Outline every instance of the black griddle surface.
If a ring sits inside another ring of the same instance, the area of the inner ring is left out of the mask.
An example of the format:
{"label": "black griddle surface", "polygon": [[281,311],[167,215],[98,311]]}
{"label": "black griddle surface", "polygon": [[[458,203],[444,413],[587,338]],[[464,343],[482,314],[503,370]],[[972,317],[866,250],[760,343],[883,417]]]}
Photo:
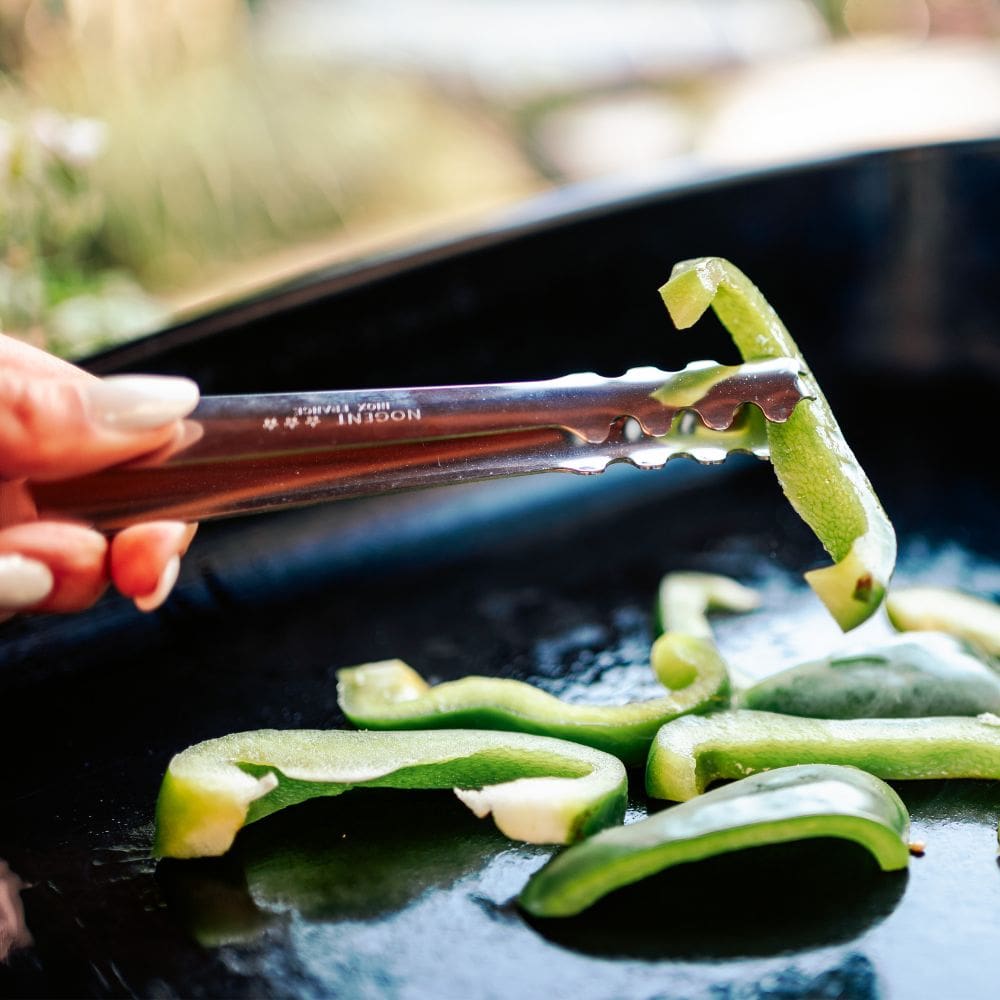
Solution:
{"label": "black griddle surface", "polygon": [[[444,793],[359,792],[287,811],[246,830],[224,861],[152,863],[147,857],[152,803],[167,758],[188,743],[238,728],[343,725],[335,703],[334,669],[362,660],[400,654],[437,679],[477,671],[527,677],[569,697],[616,698],[651,692],[644,660],[651,634],[651,600],[660,572],[689,567],[731,573],[762,586],[768,601],[761,613],[720,621],[719,640],[737,668],[758,672],[827,651],[838,635],[797,575],[816,555],[807,532],[789,517],[767,467],[739,463],[680,491],[612,505],[605,516],[575,524],[570,511],[545,533],[425,570],[398,566],[324,587],[264,614],[259,606],[216,613],[212,626],[175,630],[140,658],[125,657],[63,682],[61,703],[26,688],[6,702],[8,725],[21,731],[20,744],[10,748],[1,853],[32,887],[22,894],[36,947],[16,956],[0,980],[13,995],[512,997],[526,995],[717,997],[898,996],[987,997],[1000,970],[1000,877],[995,856],[1000,786],[989,781],[898,784],[913,815],[913,837],[928,844],[906,873],[882,874],[862,850],[828,841],[751,852],[687,866],[615,895],[575,920],[531,923],[511,901],[551,849],[511,843]],[[899,581],[955,584],[996,593],[1000,563],[992,521],[998,495],[974,471],[887,441],[882,462],[869,463],[902,534]],[[635,793],[634,816],[648,805]]]}
{"label": "black griddle surface", "polygon": [[[897,784],[928,851],[903,873],[882,874],[852,845],[824,841],[749,852],[682,867],[615,894],[573,921],[528,921],[511,901],[552,850],[509,842],[446,793],[356,792],[283,812],[245,830],[224,860],[153,863],[148,856],[155,791],[171,754],[198,740],[245,728],[339,726],[334,671],[357,662],[399,655],[434,680],[475,672],[527,678],[572,699],[622,699],[653,692],[646,664],[656,583],[672,569],[729,573],[762,588],[766,606],[751,616],[718,620],[719,645],[739,670],[757,674],[826,653],[841,637],[800,578],[824,556],[782,498],[767,466],[745,458],[711,470],[677,462],[659,474],[622,469],[588,480],[560,477],[393,497],[203,527],[168,606],[148,617],[112,596],[83,616],[14,621],[0,627],[1,855],[29,886],[21,893],[34,943],[0,966],[0,996],[535,997],[808,998],[993,998],[1000,975],[999,783],[963,781]],[[944,252],[956,243],[921,190],[996,191],[997,150],[991,146],[875,157],[722,189],[715,227],[731,234],[728,252],[752,274],[781,270],[760,222],[764,195],[779,206],[814,204],[828,226],[810,243],[817,219],[802,221],[801,246],[857,278],[899,232],[925,234],[909,245],[909,272],[924,279],[916,299],[935,305],[938,333],[951,348],[900,353],[913,319],[897,313],[901,264],[840,285],[821,311],[810,298],[808,259],[791,263],[799,284],[761,283],[812,326],[792,323],[896,525],[902,543],[897,583],[932,583],[1000,596],[998,473],[983,445],[994,422],[999,369],[994,363],[996,291],[976,277],[998,256],[993,202],[978,202],[983,224],[970,235],[971,269]],[[596,266],[623,240],[635,258],[675,259],[710,246],[674,247],[703,191],[522,233],[520,253],[552,262],[551,241],[606,231]],[[94,363],[204,373],[212,354],[226,388],[257,388],[250,356],[239,380],[228,366],[226,320]],[[374,282],[386,312],[399,316],[414,275],[403,266],[380,277],[328,286],[307,307],[333,324],[357,315]],[[530,352],[544,328],[579,351],[578,324],[558,334],[559,287],[551,305],[540,291],[520,345],[494,346],[504,377],[552,375]],[[460,271],[470,288],[488,287],[506,239],[419,265],[430,300]],[[440,314],[430,314],[420,354],[452,344],[445,378],[475,380],[484,346],[439,330]],[[634,278],[625,267],[592,320],[603,329]],[[566,288],[579,288],[596,242],[589,237],[566,266]],[[243,330],[259,341],[301,307],[287,303]],[[635,219],[677,223],[663,247]],[[343,376],[349,382],[384,356],[378,343]],[[628,344],[614,360],[601,340],[603,366],[634,363]],[[795,240],[796,212],[782,211],[782,241]],[[632,818],[648,808],[633,775]],[[977,216],[961,198],[954,216],[970,227]],[[291,388],[295,378],[278,367],[274,389]],[[879,620],[864,627],[874,640],[888,629]]]}

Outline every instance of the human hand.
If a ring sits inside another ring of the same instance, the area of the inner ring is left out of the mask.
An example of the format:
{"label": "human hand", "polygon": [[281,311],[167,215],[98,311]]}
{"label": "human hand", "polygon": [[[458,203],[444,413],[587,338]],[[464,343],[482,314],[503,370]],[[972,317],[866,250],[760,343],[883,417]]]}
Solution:
{"label": "human hand", "polygon": [[181,435],[181,420],[198,404],[198,387],[188,379],[151,376],[127,376],[99,379],[70,364],[4,335],[0,335],[0,619],[18,611],[70,612],[89,608],[111,582],[142,610],[154,610],[168,597],[196,526],[170,521],[154,521],[125,528],[111,539],[79,523],[38,520],[26,483],[75,477],[143,455],[170,444]]}

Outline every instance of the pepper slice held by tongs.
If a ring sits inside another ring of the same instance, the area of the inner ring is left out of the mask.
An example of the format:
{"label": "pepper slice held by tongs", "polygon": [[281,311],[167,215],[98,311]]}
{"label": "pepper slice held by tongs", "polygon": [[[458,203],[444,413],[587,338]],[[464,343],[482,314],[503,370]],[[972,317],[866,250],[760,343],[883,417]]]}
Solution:
{"label": "pepper slice held by tongs", "polygon": [[413,488],[549,471],[594,474],[622,461],[651,470],[682,454],[704,463],[719,462],[735,450],[771,460],[784,494],[835,561],[805,574],[807,581],[845,632],[867,620],[881,605],[895,566],[896,541],[892,526],[793,339],[758,289],[733,264],[720,258],[702,258],[678,263],[660,292],[677,327],[686,329],[711,306],[732,336],[745,364],[730,367],[698,361],[675,373],[640,367],[613,379],[589,373],[540,382],[206,398],[187,421],[188,439],[165,452],[82,479],[33,486],[33,499],[40,516],[70,516],[112,530],[149,518],[197,520]]}

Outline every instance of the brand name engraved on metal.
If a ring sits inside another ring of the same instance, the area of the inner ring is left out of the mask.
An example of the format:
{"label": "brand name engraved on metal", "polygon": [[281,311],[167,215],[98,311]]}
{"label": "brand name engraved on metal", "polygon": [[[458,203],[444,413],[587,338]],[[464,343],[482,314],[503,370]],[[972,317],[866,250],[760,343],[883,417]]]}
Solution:
{"label": "brand name engraved on metal", "polygon": [[393,422],[397,423],[419,421],[423,418],[420,407],[392,407],[391,403],[379,401],[367,402],[357,402],[353,411],[350,404],[325,404],[295,407],[287,416],[282,417],[275,415],[265,417],[262,421],[263,430],[274,431],[281,427],[292,431],[302,423],[311,429],[322,425],[324,417],[336,417],[336,425],[344,427],[356,425]]}
{"label": "brand name engraved on metal", "polygon": [[330,415],[348,412],[350,408],[349,404],[343,403],[336,403],[334,404],[321,404],[295,407],[292,413],[297,416],[317,416]]}
{"label": "brand name engraved on metal", "polygon": [[393,409],[363,410],[353,413],[337,413],[338,424],[343,426],[366,423],[374,423],[416,421],[421,420],[421,412],[419,408],[409,408],[405,409]]}

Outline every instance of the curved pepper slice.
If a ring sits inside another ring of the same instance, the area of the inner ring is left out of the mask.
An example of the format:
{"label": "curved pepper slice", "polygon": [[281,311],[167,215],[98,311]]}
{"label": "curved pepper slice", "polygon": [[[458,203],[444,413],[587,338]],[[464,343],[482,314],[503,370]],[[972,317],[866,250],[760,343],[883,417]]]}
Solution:
{"label": "curved pepper slice", "polygon": [[977,657],[968,645],[945,633],[926,632],[893,637],[880,645],[801,664],[768,677],[740,694],[739,707],[806,717],[837,719],[870,718],[907,718],[933,716],[976,716],[986,712],[1000,714],[1000,674],[987,662]]}
{"label": "curved pepper slice", "polygon": [[663,577],[658,588],[656,615],[658,628],[663,632],[675,631],[712,639],[713,634],[707,615],[709,611],[725,611],[737,613],[746,613],[757,609],[761,602],[760,595],[754,590],[727,576],[698,572],[672,572]]}
{"label": "curved pepper slice", "polygon": [[568,703],[527,683],[511,679],[472,676],[432,686],[404,662],[395,659],[338,670],[338,700],[344,714],[358,727],[379,730],[461,728],[526,732],[566,739],[614,754],[630,766],[645,763],[651,741],[662,724],[685,713],[707,711],[728,705],[729,683],[725,665],[718,655],[707,656],[701,639],[681,635],[676,642],[655,642],[651,651],[651,664],[661,682],[673,691],[664,697],[612,707]]}
{"label": "curved pepper slice", "polygon": [[959,637],[977,646],[990,655],[1000,657],[1000,606],[993,602],[952,589],[933,587],[914,587],[894,590],[886,598],[886,609],[892,625],[900,631],[921,630],[940,630]]}
{"label": "curved pepper slice", "polygon": [[878,778],[854,768],[812,764],[786,767],[738,781],[624,827],[604,831],[560,853],[531,878],[518,900],[521,906],[536,917],[554,917],[575,915],[613,890],[676,865],[742,849],[809,838],[836,837],[857,842],[869,850],[884,871],[907,867],[909,816],[897,794]]}
{"label": "curved pepper slice", "polygon": [[159,857],[219,856],[228,850],[240,828],[280,809],[317,796],[336,796],[355,787],[415,789],[451,788],[481,818],[492,812],[497,827],[511,838],[540,843],[566,843],[623,820],[628,784],[622,763],[610,755],[563,741],[528,735],[461,731],[422,733],[364,733],[334,730],[264,730],[232,734],[200,743],[174,756],[167,769],[157,803],[154,854]]}
{"label": "curved pepper slice", "polygon": [[[809,371],[802,373],[811,398],[802,400],[786,422],[767,424],[771,462],[785,495],[834,560],[834,565],[806,573],[807,581],[845,632],[863,622],[879,608],[895,565],[896,545],[894,531],[868,480],[844,438],[826,400]],[[710,305],[729,332],[745,362],[780,357],[796,358],[806,367],[798,348],[774,310],[744,274],[727,260],[713,257],[679,262],[660,292],[677,328],[691,327]]]}
{"label": "curved pepper slice", "polygon": [[740,778],[751,774],[793,764],[818,763],[853,765],[884,779],[1000,778],[1000,719],[995,716],[894,719],[821,720],[747,710],[740,710],[703,717],[687,717],[664,725],[653,742],[646,772],[646,791],[651,797],[681,801],[696,797],[715,780]]}
{"label": "curved pepper slice", "polygon": [[701,672],[723,669],[733,679],[733,670],[718,651],[708,616],[709,611],[726,611],[736,613],[746,613],[760,606],[760,597],[757,592],[726,576],[696,572],[675,572],[666,575],[659,584],[655,614],[656,626],[661,632],[654,645],[655,660],[661,670],[680,671],[684,663],[689,663]]}
{"label": "curved pepper slice", "polygon": [[882,778],[904,780],[923,778],[1000,778],[1000,718],[987,714],[974,719],[951,716],[923,719],[808,719],[746,709],[699,718],[692,716],[667,723],[655,736],[646,768],[646,792],[654,798],[681,801],[700,795],[714,780],[736,778],[794,764],[849,764]]}

